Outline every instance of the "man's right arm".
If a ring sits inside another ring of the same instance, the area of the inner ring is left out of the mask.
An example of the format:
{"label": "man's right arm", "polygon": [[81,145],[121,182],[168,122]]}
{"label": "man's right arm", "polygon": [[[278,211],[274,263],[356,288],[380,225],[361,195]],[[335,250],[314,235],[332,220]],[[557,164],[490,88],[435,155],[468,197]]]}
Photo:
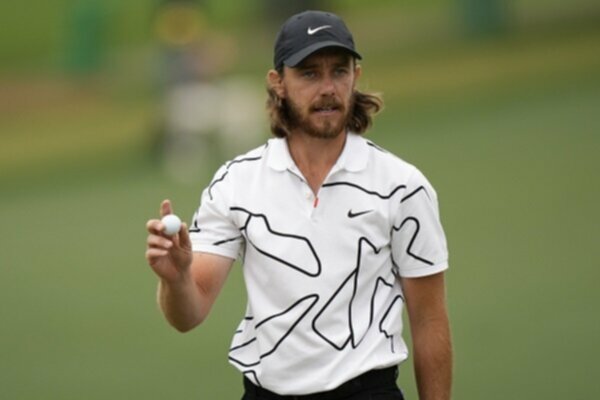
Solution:
{"label": "man's right arm", "polygon": [[187,332],[203,322],[209,313],[231,269],[234,260],[221,256],[205,253],[194,253],[192,262],[188,272],[182,275],[180,280],[173,282],[161,279],[158,288],[158,302],[165,317],[174,328],[181,332]]}
{"label": "man's right arm", "polygon": [[[187,226],[182,224],[180,231],[171,237],[163,232],[164,227],[161,221],[157,219],[152,219],[147,222],[148,235],[147,240],[146,259],[159,279],[158,301],[164,315],[171,325],[181,332],[186,332],[198,325],[206,318],[230,271],[234,260],[226,257],[205,253],[193,253]],[[161,205],[160,212],[161,217],[168,214],[172,213],[171,203],[166,199]]]}

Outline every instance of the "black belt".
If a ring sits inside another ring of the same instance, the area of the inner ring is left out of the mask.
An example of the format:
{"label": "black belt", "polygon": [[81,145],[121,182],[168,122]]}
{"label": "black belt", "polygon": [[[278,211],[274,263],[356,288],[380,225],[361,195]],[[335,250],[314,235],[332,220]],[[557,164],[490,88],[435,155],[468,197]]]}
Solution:
{"label": "black belt", "polygon": [[388,368],[373,370],[367,372],[350,380],[333,390],[319,393],[304,395],[279,395],[266,389],[254,385],[248,378],[244,377],[244,386],[246,393],[253,394],[257,397],[272,400],[334,400],[343,398],[361,391],[379,387],[386,384],[395,384],[398,374],[397,366],[393,366]]}

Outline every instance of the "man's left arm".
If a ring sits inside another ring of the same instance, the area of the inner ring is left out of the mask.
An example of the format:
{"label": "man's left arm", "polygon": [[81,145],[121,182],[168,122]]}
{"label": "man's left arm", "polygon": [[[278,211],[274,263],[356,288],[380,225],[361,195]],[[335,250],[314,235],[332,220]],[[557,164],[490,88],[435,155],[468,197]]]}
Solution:
{"label": "man's left arm", "polygon": [[449,400],[451,396],[452,366],[452,354],[451,337],[446,302],[444,272],[417,278],[401,278],[401,283],[404,293],[410,326],[413,345],[414,366],[420,400]]}

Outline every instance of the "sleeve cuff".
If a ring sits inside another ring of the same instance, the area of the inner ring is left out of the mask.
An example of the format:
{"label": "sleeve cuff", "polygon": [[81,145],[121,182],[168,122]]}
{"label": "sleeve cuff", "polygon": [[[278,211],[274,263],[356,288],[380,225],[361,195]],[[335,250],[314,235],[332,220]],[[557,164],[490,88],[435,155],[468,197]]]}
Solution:
{"label": "sleeve cuff", "polygon": [[201,252],[213,254],[229,258],[236,260],[238,257],[237,251],[233,250],[219,246],[192,243],[192,252]]}
{"label": "sleeve cuff", "polygon": [[403,270],[400,270],[400,277],[407,278],[416,278],[423,277],[436,274],[444,271],[449,268],[448,262],[445,261],[440,263],[430,266],[423,268]]}

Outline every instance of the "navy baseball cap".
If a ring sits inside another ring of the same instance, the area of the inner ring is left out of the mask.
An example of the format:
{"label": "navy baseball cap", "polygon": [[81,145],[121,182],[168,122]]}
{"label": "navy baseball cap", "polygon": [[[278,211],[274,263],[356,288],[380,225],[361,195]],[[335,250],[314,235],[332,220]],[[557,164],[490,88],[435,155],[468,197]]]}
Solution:
{"label": "navy baseball cap", "polygon": [[278,69],[284,66],[294,67],[311,54],[323,48],[334,47],[345,49],[356,58],[362,58],[356,50],[352,35],[341,18],[332,13],[319,11],[305,11],[289,18],[282,26],[276,38],[274,49],[274,67]]}

